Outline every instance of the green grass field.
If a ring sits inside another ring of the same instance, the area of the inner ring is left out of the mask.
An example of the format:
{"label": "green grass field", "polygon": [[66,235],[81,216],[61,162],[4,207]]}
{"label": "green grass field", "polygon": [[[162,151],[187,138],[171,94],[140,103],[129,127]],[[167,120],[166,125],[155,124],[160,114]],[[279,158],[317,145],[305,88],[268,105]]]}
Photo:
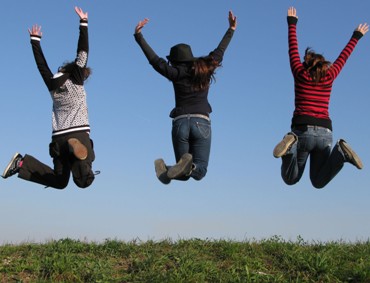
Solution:
{"label": "green grass field", "polygon": [[286,241],[277,236],[269,239],[255,241],[203,240],[199,239],[179,240],[144,241],[136,240],[129,242],[124,242],[116,240],[107,240],[101,243],[87,242],[65,239],[43,243],[27,243],[15,245],[0,245],[0,282],[162,282],[276,282],[370,282],[370,241],[352,243],[339,241],[335,242],[305,242],[301,237],[294,241]]}

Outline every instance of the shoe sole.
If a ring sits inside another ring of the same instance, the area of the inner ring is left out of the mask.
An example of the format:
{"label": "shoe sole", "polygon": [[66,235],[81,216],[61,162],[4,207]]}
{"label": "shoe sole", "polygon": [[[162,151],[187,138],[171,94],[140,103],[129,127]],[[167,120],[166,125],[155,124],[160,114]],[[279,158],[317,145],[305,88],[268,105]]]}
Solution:
{"label": "shoe sole", "polygon": [[361,160],[358,155],[354,152],[346,142],[342,142],[341,145],[342,148],[349,157],[349,159],[351,159],[356,167],[359,169],[361,169],[363,168],[363,164]]}
{"label": "shoe sole", "polygon": [[184,175],[189,171],[191,170],[192,160],[192,155],[188,154],[184,154],[181,158],[179,162],[175,165],[170,168],[167,172],[167,174],[168,178],[173,179],[177,178]]}
{"label": "shoe sole", "polygon": [[11,166],[16,158],[19,154],[18,152],[16,153],[15,153],[8,164],[3,173],[2,176],[4,179],[7,178],[6,176]]}
{"label": "shoe sole", "polygon": [[78,139],[74,138],[71,138],[67,140],[72,152],[76,158],[80,160],[84,160],[86,159],[88,155],[88,151],[87,149]]}
{"label": "shoe sole", "polygon": [[276,158],[278,158],[286,154],[286,153],[291,146],[296,140],[294,136],[292,135],[286,135],[281,142],[277,144],[273,151],[273,156]]}

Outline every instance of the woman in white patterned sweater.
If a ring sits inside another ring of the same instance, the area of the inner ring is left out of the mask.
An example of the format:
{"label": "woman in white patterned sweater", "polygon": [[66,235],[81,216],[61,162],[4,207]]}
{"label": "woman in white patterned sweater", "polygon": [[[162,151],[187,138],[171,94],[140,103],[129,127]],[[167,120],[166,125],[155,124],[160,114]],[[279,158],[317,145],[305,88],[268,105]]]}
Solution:
{"label": "woman in white patterned sweater", "polygon": [[90,130],[84,82],[90,74],[90,70],[87,66],[88,51],[89,47],[88,40],[88,13],[83,11],[81,8],[75,7],[75,10],[80,19],[80,32],[77,51],[77,56],[74,62],[68,63],[59,68],[57,73],[53,74],[50,70],[43,53],[40,43],[42,35],[41,26],[35,25],[29,30],[33,52],[38,69],[50,93],[53,102],[52,123],[52,141],[49,147],[50,156],[53,158],[54,169],[42,163],[33,157],[27,154],[23,157],[19,152],[15,154],[4,171],[3,178],[7,178],[18,173],[18,177],[30,181],[58,189],[64,189],[68,184],[71,171],[75,183],[78,187],[85,188],[92,184],[94,178],[94,174],[92,170],[92,163],[95,158],[92,141],[89,135]]}

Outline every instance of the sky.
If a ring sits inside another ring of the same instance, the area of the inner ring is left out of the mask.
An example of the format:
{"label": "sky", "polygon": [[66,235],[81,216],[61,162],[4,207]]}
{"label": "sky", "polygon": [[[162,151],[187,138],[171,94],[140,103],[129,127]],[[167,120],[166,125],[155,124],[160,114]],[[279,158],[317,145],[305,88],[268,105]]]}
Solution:
{"label": "sky", "polygon": [[[365,163],[362,171],[347,163],[339,174],[322,190],[315,189],[310,183],[308,165],[300,182],[293,186],[286,185],[280,177],[281,160],[272,157],[273,148],[289,130],[294,106],[293,80],[289,65],[286,15],[289,6],[297,8],[299,50],[302,54],[307,46],[334,62],[359,23],[370,22],[370,2],[362,0],[309,0],[250,0],[200,0],[176,1],[168,0],[102,1],[92,0],[88,1],[12,0],[3,2],[0,13],[3,24],[1,51],[2,56],[0,117],[2,121],[0,145],[0,167],[1,173],[15,152],[31,155],[51,166],[48,148],[51,138],[51,99],[34,62],[27,29],[34,24],[42,25],[43,37],[41,42],[46,59],[53,72],[65,61],[73,60],[76,53],[79,21],[73,6],[80,6],[89,13],[89,29],[90,45],[89,64],[94,72],[85,85],[88,96],[89,117],[96,156],[92,169],[102,171],[88,189],[80,189],[71,181],[65,190],[55,190],[14,177],[0,180],[0,243],[42,242],[66,238],[100,242],[110,238],[124,241],[201,238],[205,239],[260,240],[276,236],[295,241],[299,236],[308,241],[365,241],[370,237],[370,134],[367,130],[370,115],[368,108],[370,101],[370,32],[362,38],[334,84],[330,108],[334,141],[344,137]],[[173,182],[165,186],[156,179],[153,160],[163,158],[168,165],[175,162],[171,139],[171,120],[168,114],[175,105],[172,84],[152,69],[132,36],[138,20],[149,18],[150,22],[143,30],[143,35],[159,56],[165,57],[176,43],[190,43],[195,56],[206,55],[217,46],[228,27],[227,15],[230,9],[238,18],[238,27],[224,57],[223,66],[216,72],[216,81],[211,87],[208,100],[212,106],[212,142],[210,162],[206,176],[202,181]]]}

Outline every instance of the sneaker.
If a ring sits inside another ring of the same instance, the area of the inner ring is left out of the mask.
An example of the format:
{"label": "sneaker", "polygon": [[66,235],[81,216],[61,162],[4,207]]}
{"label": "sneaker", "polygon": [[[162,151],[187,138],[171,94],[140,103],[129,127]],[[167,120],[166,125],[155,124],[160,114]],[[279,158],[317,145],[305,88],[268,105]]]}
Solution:
{"label": "sneaker", "polygon": [[167,173],[168,178],[173,179],[189,174],[192,168],[192,155],[188,153],[185,153],[181,158],[178,163],[170,168]]}
{"label": "sneaker", "polygon": [[70,152],[72,152],[76,158],[80,160],[84,160],[87,158],[88,152],[87,148],[77,139],[75,138],[69,138],[68,141]]}
{"label": "sneaker", "polygon": [[340,140],[339,143],[339,145],[343,152],[345,157],[345,161],[346,161],[352,164],[359,169],[362,169],[363,167],[362,161],[361,160],[357,154],[352,150],[348,143],[347,144],[344,140]]}
{"label": "sneaker", "polygon": [[292,133],[287,133],[289,134],[285,135],[281,142],[278,143],[275,147],[273,151],[273,156],[276,158],[278,158],[286,154],[293,144],[298,140],[296,136]]}
{"label": "sneaker", "polygon": [[169,184],[171,180],[167,175],[167,171],[168,169],[163,159],[156,159],[154,163],[155,167],[156,175],[159,180],[164,184]]}
{"label": "sneaker", "polygon": [[5,169],[2,176],[4,179],[9,177],[19,172],[20,166],[20,161],[22,161],[22,155],[18,153],[15,153]]}

